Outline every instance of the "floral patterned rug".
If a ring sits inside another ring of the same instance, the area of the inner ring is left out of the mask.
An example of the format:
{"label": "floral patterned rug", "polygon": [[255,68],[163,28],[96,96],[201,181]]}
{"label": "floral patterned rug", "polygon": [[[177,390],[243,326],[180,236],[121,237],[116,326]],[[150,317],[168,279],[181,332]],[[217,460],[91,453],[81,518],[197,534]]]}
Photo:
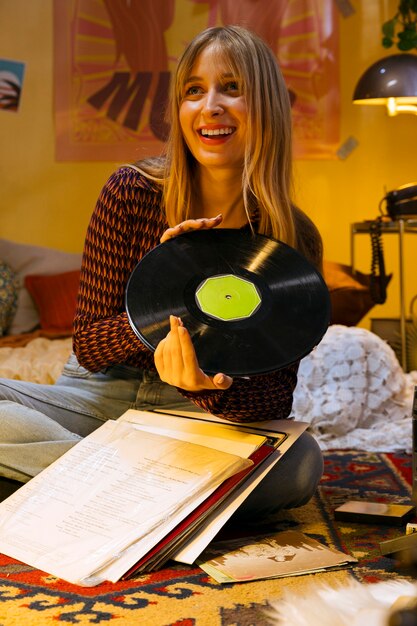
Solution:
{"label": "floral patterned rug", "polygon": [[[77,587],[4,556],[0,556],[0,626],[31,626],[65,624],[117,624],[129,626],[266,626],[271,623],[267,613],[270,602],[279,599],[283,591],[309,589],[312,583],[343,584],[353,579],[363,582],[374,582],[405,577],[394,560],[380,555],[379,542],[404,534],[405,529],[391,526],[334,522],[333,509],[348,499],[410,503],[411,457],[407,455],[352,451],[327,451],[325,455],[325,472],[316,497],[307,505],[256,526],[260,534],[291,528],[299,530],[317,540],[355,556],[359,561],[353,567],[310,575],[223,585],[216,582],[198,567],[172,563],[162,570],[127,581],[90,588]],[[232,519],[221,532],[221,538],[254,534],[254,527],[238,528]]]}

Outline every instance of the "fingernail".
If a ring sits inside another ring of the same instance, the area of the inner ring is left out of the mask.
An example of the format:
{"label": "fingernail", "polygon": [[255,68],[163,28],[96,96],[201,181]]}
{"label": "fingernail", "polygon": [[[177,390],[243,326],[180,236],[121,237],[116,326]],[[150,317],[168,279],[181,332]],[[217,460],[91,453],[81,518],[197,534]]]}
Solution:
{"label": "fingernail", "polygon": [[219,375],[217,380],[218,384],[222,384],[223,383],[225,379],[224,375],[220,374],[222,375]]}

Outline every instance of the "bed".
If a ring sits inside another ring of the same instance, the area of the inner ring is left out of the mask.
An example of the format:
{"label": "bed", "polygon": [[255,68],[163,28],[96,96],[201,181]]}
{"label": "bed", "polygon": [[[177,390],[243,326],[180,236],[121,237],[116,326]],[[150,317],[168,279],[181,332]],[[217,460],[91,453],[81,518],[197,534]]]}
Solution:
{"label": "bed", "polygon": [[[322,341],[300,364],[298,383],[295,391],[292,417],[309,422],[309,429],[314,433],[323,449],[348,448],[381,451],[409,451],[411,447],[411,411],[414,388],[417,383],[417,372],[404,373],[392,348],[377,335],[356,325],[374,305],[369,288],[369,276],[358,272],[353,274],[349,266],[325,260],[323,275],[330,292],[332,307],[331,324]],[[0,377],[53,385],[59,375],[72,349],[71,332],[81,265],[81,254],[63,252],[58,250],[0,239]]]}
{"label": "bed", "polygon": [[0,238],[0,377],[50,384],[54,382],[61,372],[63,365],[71,351],[71,334],[81,262],[81,253],[69,253],[45,247],[20,243]]}

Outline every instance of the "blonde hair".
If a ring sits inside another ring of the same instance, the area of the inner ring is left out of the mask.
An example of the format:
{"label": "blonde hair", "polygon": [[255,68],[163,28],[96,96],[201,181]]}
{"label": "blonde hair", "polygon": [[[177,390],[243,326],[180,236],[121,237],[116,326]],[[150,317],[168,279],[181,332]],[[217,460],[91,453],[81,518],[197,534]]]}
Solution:
{"label": "blonde hair", "polygon": [[[242,181],[242,191],[248,219],[256,210],[259,233],[274,237],[294,246],[296,239],[291,197],[292,179],[292,137],[290,101],[288,91],[274,54],[264,41],[253,33],[239,26],[226,26],[206,29],[193,39],[180,58],[174,79],[171,84],[170,133],[166,146],[165,170],[162,174],[166,215],[170,225],[174,225],[188,218],[193,199],[196,163],[184,140],[179,121],[179,112],[183,95],[183,89],[198,56],[205,47],[211,46],[229,65],[234,74],[240,78],[248,112],[247,133]],[[156,168],[147,168],[151,175],[157,175]]]}

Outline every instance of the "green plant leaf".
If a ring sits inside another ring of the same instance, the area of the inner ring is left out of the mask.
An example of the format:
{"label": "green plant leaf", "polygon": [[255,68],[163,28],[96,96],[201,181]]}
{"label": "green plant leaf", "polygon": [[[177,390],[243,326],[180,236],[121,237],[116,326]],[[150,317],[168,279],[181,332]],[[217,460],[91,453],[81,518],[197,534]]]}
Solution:
{"label": "green plant leaf", "polygon": [[392,39],[394,36],[395,26],[396,22],[395,18],[385,22],[382,27],[382,32],[384,36]]}
{"label": "green plant leaf", "polygon": [[385,48],[389,48],[395,43],[400,51],[408,51],[417,47],[417,0],[400,0],[398,4],[397,12],[392,19],[386,21],[382,26],[382,32],[383,36],[381,42]]}
{"label": "green plant leaf", "polygon": [[403,30],[405,31],[398,33],[398,38],[402,41],[413,41],[417,38],[417,34],[415,31],[409,30]]}
{"label": "green plant leaf", "polygon": [[404,40],[400,40],[397,45],[398,49],[399,49],[403,51],[408,51],[414,48],[414,44],[412,41]]}

